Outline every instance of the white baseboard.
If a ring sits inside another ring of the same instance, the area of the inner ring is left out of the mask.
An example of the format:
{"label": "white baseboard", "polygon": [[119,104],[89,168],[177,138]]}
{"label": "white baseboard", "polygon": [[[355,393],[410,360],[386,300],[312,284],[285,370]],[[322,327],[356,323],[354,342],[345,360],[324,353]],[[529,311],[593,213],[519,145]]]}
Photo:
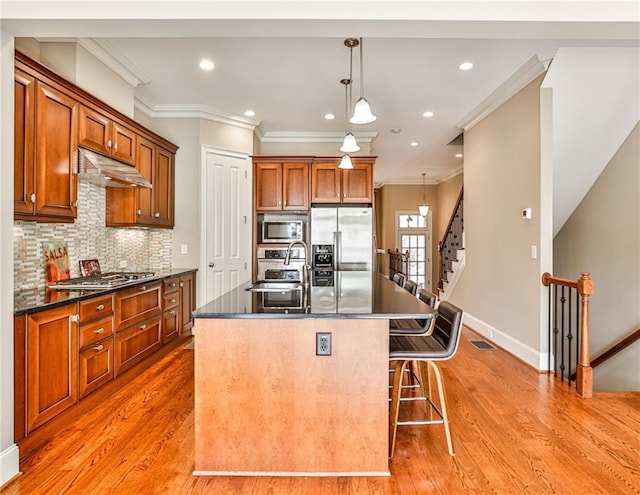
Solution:
{"label": "white baseboard", "polygon": [[0,487],[19,474],[19,450],[17,445],[15,443],[0,453]]}
{"label": "white baseboard", "polygon": [[494,343],[520,359],[531,366],[540,371],[547,371],[547,364],[548,354],[540,352],[526,344],[521,342],[500,330],[465,312],[464,317],[464,324]]}

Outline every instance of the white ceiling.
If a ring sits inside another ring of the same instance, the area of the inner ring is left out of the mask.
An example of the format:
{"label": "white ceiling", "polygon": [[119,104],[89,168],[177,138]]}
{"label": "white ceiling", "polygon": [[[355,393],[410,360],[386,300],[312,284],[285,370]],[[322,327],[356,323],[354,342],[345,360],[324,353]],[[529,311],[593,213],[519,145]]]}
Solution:
{"label": "white ceiling", "polygon": [[[371,143],[371,152],[377,156],[375,183],[419,183],[424,171],[429,182],[441,180],[461,170],[464,160],[453,156],[463,148],[446,145],[468,126],[538,74],[559,46],[637,46],[637,23],[576,22],[555,12],[558,22],[548,22],[538,9],[530,22],[518,12],[504,11],[505,3],[525,6],[538,2],[496,2],[504,7],[495,11],[476,9],[466,22],[434,21],[423,7],[436,5],[444,19],[455,15],[447,10],[456,2],[402,2],[300,2],[296,8],[316,6],[298,14],[292,3],[282,2],[218,2],[131,2],[130,16],[139,19],[117,20],[101,9],[109,3],[86,0],[82,3],[40,2],[25,12],[20,2],[4,2],[3,27],[17,36],[60,38],[91,38],[145,81],[136,87],[136,97],[149,108],[205,108],[210,115],[231,118],[242,124],[258,124],[266,139],[334,139],[336,155],[344,128],[344,88],[339,81],[348,75],[348,49],[343,45],[344,38],[364,36],[364,72],[365,94],[379,120],[371,124],[353,127],[354,132],[378,133]],[[350,12],[351,22],[336,20],[336,5],[371,6],[371,15]],[[606,13],[616,21],[614,3],[628,8],[618,16],[629,18],[629,2],[590,2],[607,5]],[[196,66],[201,57],[211,58],[217,67],[206,74]],[[354,102],[359,93],[358,52],[354,50]],[[203,10],[203,4],[222,4],[233,12]],[[456,67],[465,60],[475,63],[472,71],[462,72]],[[572,16],[597,14],[587,7]],[[249,107],[257,113],[252,119],[242,115]],[[421,116],[428,109],[436,113],[430,120]],[[323,116],[330,111],[337,119],[328,122]],[[488,2],[465,2],[479,8]],[[91,4],[95,4],[93,13],[83,12]],[[407,12],[400,21],[396,17],[402,10]],[[401,133],[393,134],[391,128],[401,128]],[[135,10],[146,6],[146,15]],[[509,20],[513,22],[493,22],[488,19]],[[412,140],[420,143],[415,147],[408,146]]]}

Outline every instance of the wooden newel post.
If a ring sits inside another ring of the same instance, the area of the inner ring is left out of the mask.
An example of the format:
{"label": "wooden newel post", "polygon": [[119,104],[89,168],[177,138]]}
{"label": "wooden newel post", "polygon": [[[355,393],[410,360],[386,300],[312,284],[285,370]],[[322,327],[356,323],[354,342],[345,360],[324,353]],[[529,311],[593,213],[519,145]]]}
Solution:
{"label": "wooden newel post", "polygon": [[589,298],[593,291],[593,283],[588,272],[582,272],[581,277],[578,281],[578,291],[581,295],[582,313],[581,311],[580,356],[580,362],[576,371],[576,377],[577,393],[583,398],[590,398],[593,394],[593,371],[590,363],[589,336],[590,332],[589,325]]}

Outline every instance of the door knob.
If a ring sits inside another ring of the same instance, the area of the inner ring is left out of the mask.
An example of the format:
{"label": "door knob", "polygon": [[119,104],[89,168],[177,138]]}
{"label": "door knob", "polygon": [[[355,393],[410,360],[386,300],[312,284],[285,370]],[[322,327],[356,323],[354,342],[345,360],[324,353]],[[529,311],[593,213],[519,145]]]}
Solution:
{"label": "door knob", "polygon": [[215,265],[215,263],[213,262],[209,262],[208,266],[210,267],[214,267]]}

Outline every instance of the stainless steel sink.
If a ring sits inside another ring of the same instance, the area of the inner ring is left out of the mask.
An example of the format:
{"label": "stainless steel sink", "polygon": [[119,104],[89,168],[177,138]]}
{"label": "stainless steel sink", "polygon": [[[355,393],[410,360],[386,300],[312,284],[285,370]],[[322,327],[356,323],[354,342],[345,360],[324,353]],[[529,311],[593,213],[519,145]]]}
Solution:
{"label": "stainless steel sink", "polygon": [[259,281],[254,284],[246,289],[247,291],[258,292],[278,292],[282,293],[295,291],[300,289],[303,286],[298,282],[277,282]]}

